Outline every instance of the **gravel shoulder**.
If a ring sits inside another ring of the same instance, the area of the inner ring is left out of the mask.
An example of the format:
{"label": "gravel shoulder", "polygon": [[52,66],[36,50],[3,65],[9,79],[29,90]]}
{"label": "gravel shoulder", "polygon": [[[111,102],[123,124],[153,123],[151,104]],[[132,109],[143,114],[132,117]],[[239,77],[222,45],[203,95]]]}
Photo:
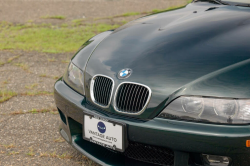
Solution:
{"label": "gravel shoulder", "polygon": [[[25,23],[31,21],[35,23],[46,23],[59,24],[67,22],[71,22],[72,20],[85,18],[88,19],[113,16],[129,12],[141,12],[150,11],[154,9],[165,9],[169,7],[178,6],[186,4],[186,0],[130,0],[97,0],[69,1],[59,1],[29,0],[30,1],[20,0],[13,1],[5,0],[0,0],[0,21],[6,21],[14,23]],[[64,16],[66,19],[43,19],[44,16]]]}

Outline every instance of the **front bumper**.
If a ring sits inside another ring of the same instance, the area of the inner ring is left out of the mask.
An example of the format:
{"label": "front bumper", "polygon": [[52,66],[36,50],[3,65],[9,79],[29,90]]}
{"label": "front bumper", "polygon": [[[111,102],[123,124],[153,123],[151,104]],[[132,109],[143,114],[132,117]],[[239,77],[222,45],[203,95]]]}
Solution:
{"label": "front bumper", "polygon": [[[55,85],[55,100],[57,108],[60,110],[62,121],[60,128],[60,132],[64,131],[64,138],[66,133],[68,138],[67,141],[69,143],[75,148],[94,161],[102,165],[126,165],[126,162],[122,158],[120,154],[112,152],[104,148],[85,141],[82,138],[81,126],[83,122],[83,111],[116,120],[127,125],[127,137],[128,141],[163,147],[171,149],[181,158],[187,154],[196,158],[202,154],[207,154],[231,157],[233,165],[249,165],[250,159],[250,148],[246,148],[246,140],[250,140],[250,125],[223,125],[205,124],[181,121],[169,120],[157,118],[147,121],[138,120],[117,115],[111,115],[101,111],[97,108],[86,103],[86,101],[84,97],[73,90],[61,80],[58,80]],[[175,159],[175,165],[181,165],[181,161]],[[198,158],[197,162],[202,162]]]}

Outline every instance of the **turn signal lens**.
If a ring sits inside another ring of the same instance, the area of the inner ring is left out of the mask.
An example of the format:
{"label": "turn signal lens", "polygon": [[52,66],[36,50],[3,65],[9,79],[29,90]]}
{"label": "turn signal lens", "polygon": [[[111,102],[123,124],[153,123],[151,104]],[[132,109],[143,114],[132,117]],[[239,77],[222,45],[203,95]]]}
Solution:
{"label": "turn signal lens", "polygon": [[246,143],[246,147],[250,147],[250,140],[247,140]]}

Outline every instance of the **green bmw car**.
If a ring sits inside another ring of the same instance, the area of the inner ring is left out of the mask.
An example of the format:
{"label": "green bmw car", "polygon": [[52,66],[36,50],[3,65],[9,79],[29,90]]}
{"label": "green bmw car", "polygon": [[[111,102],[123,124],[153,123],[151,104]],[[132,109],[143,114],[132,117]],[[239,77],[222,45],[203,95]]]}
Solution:
{"label": "green bmw car", "polygon": [[55,101],[61,118],[59,129],[61,136],[73,147],[92,160],[102,165],[135,165],[206,166],[250,166],[250,0],[197,0],[180,9],[147,16],[131,22],[115,30],[108,31],[95,36],[82,45],[71,61],[63,77],[56,82],[54,88]]}

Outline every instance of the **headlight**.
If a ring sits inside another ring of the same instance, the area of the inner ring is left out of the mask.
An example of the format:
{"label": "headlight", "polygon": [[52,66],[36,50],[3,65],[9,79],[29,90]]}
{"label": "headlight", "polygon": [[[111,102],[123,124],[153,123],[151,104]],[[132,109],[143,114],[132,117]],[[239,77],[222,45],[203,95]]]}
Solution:
{"label": "headlight", "polygon": [[162,111],[158,117],[162,118],[183,120],[201,122],[215,123],[230,124],[245,124],[250,123],[250,100],[242,99],[224,99],[220,98],[200,97],[188,96],[184,96],[178,98],[172,102]]}
{"label": "headlight", "polygon": [[71,87],[80,93],[84,95],[84,79],[83,72],[71,62],[68,67],[67,72],[65,74],[63,78],[66,83]]}

